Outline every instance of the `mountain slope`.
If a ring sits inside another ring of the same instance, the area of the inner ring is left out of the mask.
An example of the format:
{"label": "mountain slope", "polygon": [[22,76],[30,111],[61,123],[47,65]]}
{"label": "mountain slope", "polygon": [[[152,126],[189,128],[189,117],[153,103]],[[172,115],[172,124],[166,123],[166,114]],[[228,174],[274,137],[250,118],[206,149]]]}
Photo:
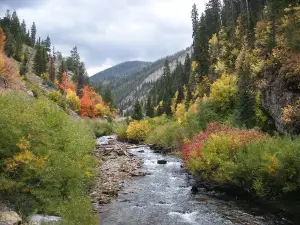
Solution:
{"label": "mountain slope", "polygon": [[120,78],[121,77],[129,76],[136,73],[141,71],[148,66],[151,65],[151,62],[137,61],[127,61],[107,69],[96,74],[90,77],[90,80],[95,84],[97,84],[104,81],[112,81]]}
{"label": "mountain slope", "polygon": [[120,80],[121,85],[116,87],[114,90],[115,99],[120,109],[126,111],[131,107],[136,100],[140,100],[145,98],[153,86],[153,83],[157,81],[163,74],[163,69],[164,63],[167,58],[170,63],[170,69],[172,73],[176,67],[178,62],[184,63],[185,58],[187,54],[191,55],[191,47],[181,51],[175,54],[158,60],[153,63],[144,70],[129,77]]}

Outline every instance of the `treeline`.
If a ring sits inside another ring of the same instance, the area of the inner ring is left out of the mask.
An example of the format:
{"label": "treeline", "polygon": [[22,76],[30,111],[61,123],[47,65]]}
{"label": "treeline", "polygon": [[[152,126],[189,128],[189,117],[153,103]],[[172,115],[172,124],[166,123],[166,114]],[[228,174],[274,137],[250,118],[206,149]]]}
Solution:
{"label": "treeline", "polygon": [[172,113],[171,109],[172,99],[176,92],[178,91],[178,95],[177,102],[178,103],[182,101],[184,97],[184,92],[187,90],[185,85],[189,82],[189,78],[191,70],[191,60],[189,54],[187,54],[185,59],[184,66],[181,62],[177,62],[177,64],[175,69],[171,74],[169,62],[170,61],[166,60],[164,66],[163,74],[162,78],[157,81],[153,86],[150,92],[146,103],[145,110],[147,116],[152,117],[155,115],[159,116],[165,113],[170,116]]}
{"label": "treeline", "polygon": [[[191,14],[192,24],[192,35],[193,39],[191,60],[188,56],[184,65],[178,64],[174,72],[170,73],[168,60],[165,62],[163,78],[156,82],[144,104],[144,113],[148,116],[167,114],[171,115],[172,99],[176,98],[177,103],[184,101],[187,110],[191,105],[212,94],[210,90],[213,83],[219,79],[218,83],[221,89],[228,85],[237,90],[226,105],[221,101],[214,110],[225,118],[230,118],[231,122],[249,128],[257,126],[267,132],[275,129],[275,121],[277,125],[283,123],[279,128],[290,133],[299,133],[298,119],[294,112],[299,108],[296,99],[278,106],[284,108],[283,112],[275,112],[280,115],[270,116],[275,113],[270,111],[267,106],[268,98],[268,88],[273,85],[276,77],[282,79],[284,88],[294,93],[298,93],[296,76],[298,75],[295,56],[299,51],[300,47],[299,28],[299,1],[289,0],[276,0],[264,1],[254,0],[250,1],[246,0],[210,0],[206,5],[205,10],[200,16],[196,5],[193,5]],[[285,125],[282,121],[289,111],[295,121]],[[232,81],[231,77],[236,77],[236,84]],[[282,54],[280,58],[277,54]]]}
{"label": "treeline", "polygon": [[37,37],[37,28],[34,21],[29,30],[24,19],[21,23],[15,10],[11,15],[9,10],[7,10],[6,15],[0,19],[0,28],[2,28],[6,37],[4,49],[5,53],[8,57],[12,57],[20,63],[20,75],[24,75],[29,72],[30,68],[32,67],[33,71],[36,75],[40,76],[49,81],[52,86],[55,81],[61,82],[63,72],[68,72],[68,75],[76,85],[77,89],[77,94],[80,94],[80,90],[87,84],[89,83],[89,80],[84,63],[81,60],[76,45],[71,51],[69,57],[63,57],[61,52],[55,50],[54,46],[51,46],[51,40],[48,35],[44,41],[41,37]]}

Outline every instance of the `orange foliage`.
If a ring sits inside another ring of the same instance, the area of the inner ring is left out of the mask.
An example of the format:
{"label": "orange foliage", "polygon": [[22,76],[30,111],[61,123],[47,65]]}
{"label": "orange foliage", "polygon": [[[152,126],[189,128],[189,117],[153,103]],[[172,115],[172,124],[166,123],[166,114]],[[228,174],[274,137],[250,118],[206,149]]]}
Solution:
{"label": "orange foliage", "polygon": [[2,53],[0,53],[0,89],[1,87],[8,88],[13,90],[17,90],[24,89],[24,86],[21,82],[20,76],[18,71],[14,65],[12,60]]}
{"label": "orange foliage", "polygon": [[3,53],[4,49],[5,42],[6,36],[5,36],[3,31],[1,27],[0,30],[0,53]]}
{"label": "orange foliage", "polygon": [[67,91],[65,90],[70,89],[75,92],[76,90],[76,85],[71,81],[67,79],[67,75],[66,72],[63,72],[62,77],[62,81],[60,85],[59,86],[60,89],[64,91]]}
{"label": "orange foliage", "polygon": [[0,86],[1,88],[1,83],[4,84],[4,88],[19,89],[20,85],[20,77],[18,76],[18,72],[16,68],[15,68],[11,59],[4,55],[4,50],[5,40],[6,38],[4,34],[2,29],[0,27]]}
{"label": "orange foliage", "polygon": [[82,93],[83,95],[80,101],[81,107],[80,106],[81,115],[82,117],[86,117],[95,118],[99,113],[97,110],[96,105],[99,104],[104,104],[102,99],[100,95],[99,95],[91,88],[87,86],[86,86],[82,89]]}

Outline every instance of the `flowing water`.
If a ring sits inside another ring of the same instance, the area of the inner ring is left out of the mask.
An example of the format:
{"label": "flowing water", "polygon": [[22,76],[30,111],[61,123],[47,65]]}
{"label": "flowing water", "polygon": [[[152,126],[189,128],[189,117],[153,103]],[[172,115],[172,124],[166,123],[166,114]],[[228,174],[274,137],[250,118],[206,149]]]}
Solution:
{"label": "flowing water", "polygon": [[[201,225],[236,224],[287,224],[272,215],[261,214],[259,209],[250,209],[238,202],[226,200],[221,200],[212,194],[201,190],[195,195],[191,193],[191,187],[195,181],[187,172],[186,170],[181,168],[181,160],[172,156],[165,156],[154,153],[149,147],[144,148],[132,149],[130,152],[143,159],[144,164],[141,170],[149,172],[151,174],[144,177],[137,177],[129,180],[124,183],[124,188],[119,194],[118,198],[111,203],[107,205],[104,211],[101,215],[101,225],[190,225],[197,224]],[[168,161],[165,165],[156,164],[158,159],[164,159]]]}

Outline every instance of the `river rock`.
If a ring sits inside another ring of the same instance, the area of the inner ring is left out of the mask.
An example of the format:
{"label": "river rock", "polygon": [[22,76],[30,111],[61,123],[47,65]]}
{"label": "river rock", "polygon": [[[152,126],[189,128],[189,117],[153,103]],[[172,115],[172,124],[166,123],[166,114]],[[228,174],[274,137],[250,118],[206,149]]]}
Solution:
{"label": "river rock", "polygon": [[130,175],[133,176],[144,176],[149,175],[151,174],[147,172],[137,171],[133,171],[135,172],[131,172]]}
{"label": "river rock", "polygon": [[21,224],[22,220],[18,214],[16,212],[12,211],[9,211],[5,212],[0,212],[0,224],[3,225],[17,225]]}
{"label": "river rock", "polygon": [[160,164],[167,164],[167,161],[165,160],[157,160],[157,163]]}
{"label": "river rock", "polygon": [[197,187],[195,186],[194,186],[191,188],[191,192],[194,194],[198,193],[199,191]]}
{"label": "river rock", "polygon": [[29,225],[41,225],[48,224],[50,225],[59,224],[61,218],[60,217],[52,216],[42,215],[36,214],[38,215],[32,215],[29,221]]}
{"label": "river rock", "polygon": [[115,140],[111,139],[109,139],[108,142],[109,145],[114,145],[115,144]]}

